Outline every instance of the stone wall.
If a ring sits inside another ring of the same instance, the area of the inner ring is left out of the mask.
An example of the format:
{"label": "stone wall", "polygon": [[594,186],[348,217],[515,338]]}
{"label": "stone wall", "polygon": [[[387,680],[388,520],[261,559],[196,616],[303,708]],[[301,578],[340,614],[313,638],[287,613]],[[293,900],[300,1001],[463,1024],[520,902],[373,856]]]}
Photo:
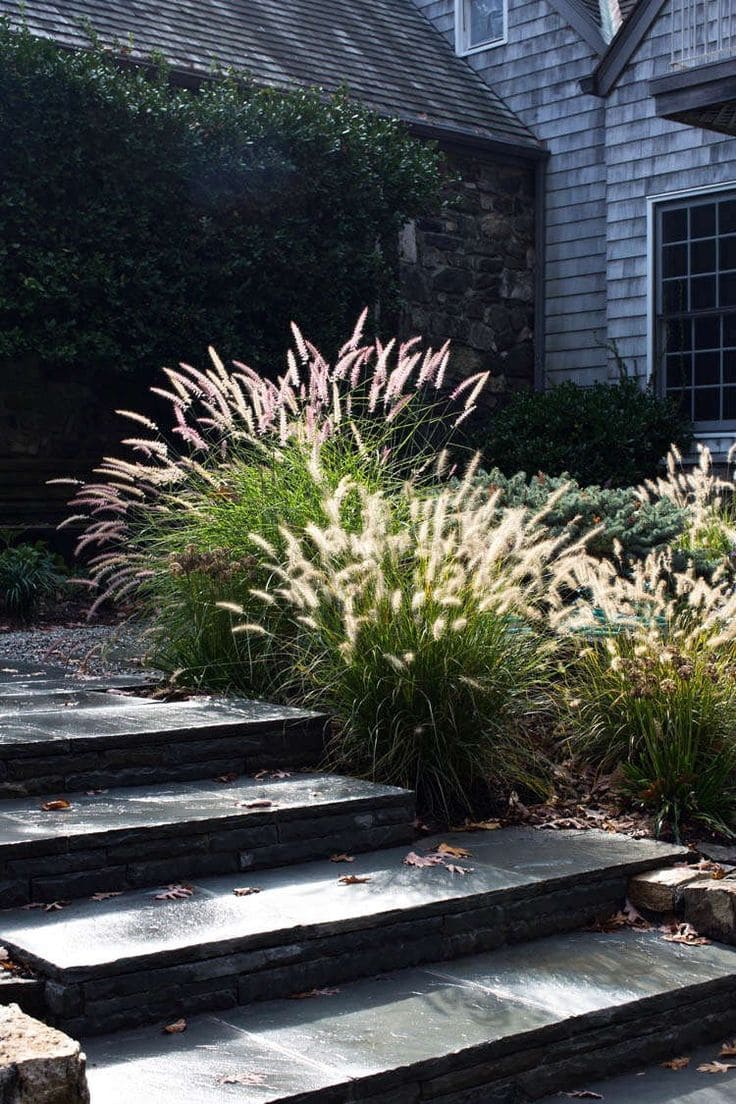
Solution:
{"label": "stone wall", "polygon": [[450,366],[453,378],[465,377],[479,371],[491,370],[493,376],[486,390],[487,405],[494,405],[504,392],[534,385],[534,291],[535,285],[534,166],[456,153],[448,153],[447,206],[441,213],[406,226],[401,243],[401,269],[404,306],[401,329],[406,336],[420,335],[435,347],[450,337],[453,351]]}

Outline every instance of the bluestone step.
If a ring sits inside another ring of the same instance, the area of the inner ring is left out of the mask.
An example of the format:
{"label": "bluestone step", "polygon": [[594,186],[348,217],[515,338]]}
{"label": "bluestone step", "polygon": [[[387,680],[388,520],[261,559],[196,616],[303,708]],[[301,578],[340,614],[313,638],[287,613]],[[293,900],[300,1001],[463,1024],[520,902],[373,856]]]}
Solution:
{"label": "bluestone step", "polygon": [[182,1034],[163,1035],[159,1026],[86,1041],[92,1104],[221,1104],[232,1097],[242,1104],[388,1104],[524,1104],[554,1091],[579,1091],[592,1077],[667,1057],[701,1041],[723,1038],[736,1027],[736,950],[715,945],[686,947],[664,942],[658,934],[624,931],[614,934],[576,933],[352,983],[331,994],[302,1000],[276,1001],[220,1015],[193,1018]]}
{"label": "bluestone step", "polygon": [[147,885],[328,857],[337,850],[364,851],[409,841],[414,836],[414,795],[408,791],[333,775],[297,774],[270,780],[246,777],[198,782],[117,789],[86,795],[73,795],[69,809],[44,810],[44,798],[0,800],[0,908]]}
{"label": "bluestone step", "polygon": [[[600,1079],[605,1070],[593,1072],[583,1088],[608,1104],[734,1104],[736,1100],[736,1069],[725,1069],[721,1072],[700,1071],[698,1067],[718,1060],[721,1044],[730,1040],[727,1033],[715,1037],[709,1046],[693,1047],[686,1043],[685,1055],[677,1048],[666,1055],[666,1061],[684,1056],[690,1059],[687,1067],[674,1069],[663,1066],[659,1061],[606,1080]],[[544,1098],[540,1104],[561,1104],[559,1093]],[[733,1063],[732,1056],[719,1059],[723,1063]]]}
{"label": "bluestone step", "polygon": [[[473,852],[463,863],[466,874],[453,873],[444,866],[406,866],[407,846],[356,856],[352,863],[323,862],[195,882],[193,896],[180,900],[157,900],[158,887],[99,902],[79,901],[58,912],[9,911],[0,918],[0,940],[15,960],[28,964],[44,979],[49,1019],[75,1036],[116,1029],[198,1011],[207,1011],[340,983],[387,968],[399,968],[482,950],[578,927],[621,906],[630,873],[684,858],[685,849],[598,832],[543,832],[522,828],[495,832],[448,835],[445,841]],[[344,875],[367,879],[350,885],[338,881]],[[257,889],[255,895],[239,896],[236,889]],[[432,850],[441,838],[422,844]]]}
{"label": "bluestone step", "polygon": [[324,718],[312,712],[239,699],[194,700],[172,703],[143,699],[113,699],[100,695],[102,704],[84,704],[76,708],[58,709],[52,702],[49,711],[31,711],[24,717],[3,713],[0,701],[0,797],[90,790],[117,785],[134,785],[168,781],[185,781],[229,772],[252,773],[262,767],[316,766],[321,755]]}

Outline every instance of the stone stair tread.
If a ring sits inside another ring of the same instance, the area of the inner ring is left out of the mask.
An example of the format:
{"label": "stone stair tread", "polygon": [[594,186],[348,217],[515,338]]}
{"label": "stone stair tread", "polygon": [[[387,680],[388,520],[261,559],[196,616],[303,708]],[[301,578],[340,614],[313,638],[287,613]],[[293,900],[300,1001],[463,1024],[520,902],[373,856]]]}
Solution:
{"label": "stone stair tread", "polygon": [[[734,1104],[736,1100],[736,1070],[715,1074],[705,1074],[697,1069],[700,1064],[713,1062],[719,1054],[719,1040],[710,1045],[686,1049],[691,1062],[686,1068],[675,1071],[665,1068],[659,1063],[631,1071],[617,1077],[600,1080],[600,1071],[585,1083],[585,1090],[597,1093],[606,1104]],[[558,1093],[540,1100],[537,1104],[562,1104]],[[681,1056],[680,1052],[668,1055],[668,1059]],[[733,1059],[721,1059],[727,1063]]]}
{"label": "stone stair tread", "polygon": [[95,688],[62,687],[37,692],[31,689],[0,698],[0,723],[5,724],[12,722],[18,723],[17,718],[22,718],[22,724],[27,717],[48,714],[64,713],[70,710],[110,708],[118,708],[122,705],[136,707],[144,707],[158,704],[155,700],[147,697],[121,693],[120,689],[107,686]]}
{"label": "stone stair tread", "polygon": [[74,691],[105,691],[109,689],[136,689],[154,685],[157,681],[151,672],[122,674],[117,672],[106,676],[87,676],[76,673],[70,674],[61,669],[55,670],[40,669],[34,670],[29,669],[0,668],[0,709],[4,709],[7,702],[18,696],[57,694]]}
{"label": "stone stair tread", "polygon": [[[86,1040],[92,1104],[123,1104],[136,1099],[152,1104],[214,1104],[233,1096],[247,1104],[320,1099],[336,1104],[354,1100],[404,1102],[426,1100],[524,1101],[563,1087],[580,1088],[578,1078],[633,1057],[665,1058],[676,1030],[686,1036],[704,1000],[716,1011],[728,1001],[736,978],[736,950],[715,945],[684,947],[664,942],[657,934],[623,931],[614,934],[574,933],[343,985],[335,993],[302,1000],[284,1000],[189,1019],[186,1032],[166,1036],[155,1026]],[[736,1012],[731,1005],[722,1026],[732,1028]],[[226,1077],[242,1077],[246,1083],[223,1084]],[[670,1033],[660,1030],[663,1019],[674,1024]]]}
{"label": "stone stair tread", "polygon": [[44,811],[42,805],[56,794],[26,799],[0,799],[0,861],[12,860],[17,855],[62,853],[70,850],[103,845],[135,830],[155,830],[158,835],[164,830],[173,835],[186,834],[189,826],[233,822],[243,826],[276,820],[282,821],[320,813],[334,815],[350,811],[359,805],[381,807],[399,796],[409,797],[409,791],[330,774],[299,773],[280,779],[258,779],[244,775],[227,784],[214,780],[113,788],[100,792],[71,795],[71,808],[61,811]]}
{"label": "stone stair tread", "polygon": [[237,698],[170,702],[148,700],[133,705],[127,697],[119,704],[102,707],[97,704],[62,710],[53,703],[47,713],[33,713],[30,721],[22,722],[12,715],[6,718],[0,707],[0,759],[33,754],[26,746],[30,742],[37,744],[47,742],[51,747],[63,742],[79,750],[129,737],[139,740],[159,734],[190,731],[206,736],[208,731],[240,725],[254,732],[277,723],[307,722],[316,720],[319,716],[311,711]]}
{"label": "stone stair tread", "polygon": [[[0,941],[14,953],[54,977],[71,970],[75,978],[140,970],[148,964],[190,961],[275,942],[279,932],[290,944],[315,931],[325,935],[377,925],[379,917],[410,921],[420,913],[446,914],[454,903],[461,909],[488,903],[489,894],[500,898],[518,891],[542,895],[560,883],[578,886],[588,878],[609,874],[624,877],[639,870],[684,858],[687,852],[682,848],[595,831],[542,832],[527,828],[511,828],[496,832],[447,834],[426,839],[414,847],[432,849],[441,839],[472,851],[467,875],[452,874],[444,867],[415,868],[403,864],[409,845],[356,855],[352,863],[311,862],[285,868],[196,880],[191,898],[164,903],[153,897],[161,887],[135,890],[103,902],[77,901],[61,911],[48,913],[8,910],[0,916]],[[370,882],[345,886],[337,882],[342,874],[367,876]],[[249,897],[236,897],[233,890],[245,886],[261,891]]]}

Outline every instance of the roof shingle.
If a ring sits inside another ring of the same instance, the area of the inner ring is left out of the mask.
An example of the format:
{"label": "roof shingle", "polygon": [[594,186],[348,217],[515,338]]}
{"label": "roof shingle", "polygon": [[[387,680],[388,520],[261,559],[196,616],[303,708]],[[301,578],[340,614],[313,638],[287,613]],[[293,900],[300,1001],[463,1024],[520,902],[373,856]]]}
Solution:
{"label": "roof shingle", "polygon": [[434,29],[409,0],[257,0],[24,0],[0,0],[0,14],[27,25],[35,35],[52,38],[67,47],[89,46],[85,26],[91,26],[104,44],[130,45],[132,60],[144,60],[153,50],[163,53],[176,68],[207,75],[214,65],[242,70],[259,83],[277,87],[318,86],[331,91],[345,83],[354,97],[377,111],[414,123],[529,148],[540,147],[533,134]]}

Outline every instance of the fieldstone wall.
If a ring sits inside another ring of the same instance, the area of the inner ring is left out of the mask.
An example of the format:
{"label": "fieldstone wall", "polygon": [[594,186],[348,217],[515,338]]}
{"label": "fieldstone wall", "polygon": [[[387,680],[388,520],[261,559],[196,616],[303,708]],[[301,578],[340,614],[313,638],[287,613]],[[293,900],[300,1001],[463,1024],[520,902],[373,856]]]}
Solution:
{"label": "fieldstone wall", "polygon": [[402,288],[404,303],[401,326],[404,336],[420,335],[434,347],[451,338],[453,352],[449,368],[456,379],[489,369],[492,373],[485,400],[492,407],[506,391],[534,386],[534,285],[535,277],[534,166],[448,151],[447,207],[434,217],[421,219],[405,228],[400,245]]}

